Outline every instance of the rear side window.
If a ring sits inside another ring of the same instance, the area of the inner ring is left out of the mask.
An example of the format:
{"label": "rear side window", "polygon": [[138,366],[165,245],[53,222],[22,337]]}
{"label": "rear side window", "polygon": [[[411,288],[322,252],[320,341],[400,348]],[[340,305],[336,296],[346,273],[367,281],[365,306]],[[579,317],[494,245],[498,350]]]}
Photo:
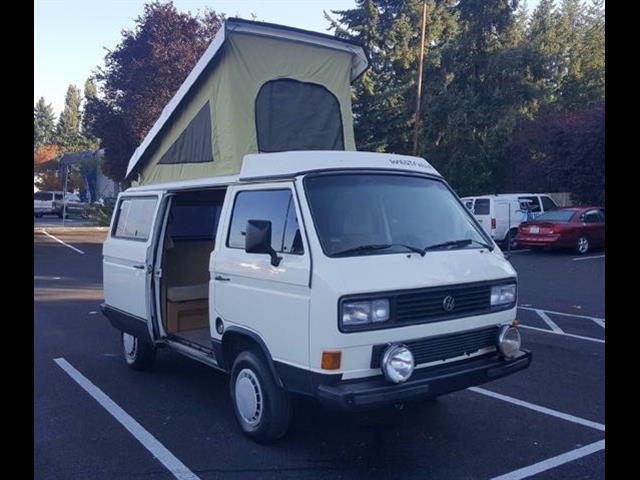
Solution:
{"label": "rear side window", "polygon": [[544,196],[541,197],[543,207],[545,211],[547,211],[552,210],[557,208],[557,206],[553,200],[550,197]]}
{"label": "rear side window", "polygon": [[488,199],[476,199],[474,205],[474,214],[479,215],[489,215],[490,213],[490,200]]}
{"label": "rear side window", "polygon": [[61,193],[58,193],[54,194],[54,199],[57,200],[62,200],[63,198],[63,194]]}
{"label": "rear side window", "polygon": [[281,190],[246,191],[238,193],[235,200],[227,244],[229,248],[245,249],[245,239],[246,227],[248,220],[266,220],[272,223],[272,248],[277,252],[282,253],[303,254],[302,244],[291,191],[287,189]]}
{"label": "rear side window", "polygon": [[113,237],[134,240],[145,241],[148,239],[150,232],[157,199],[156,197],[130,197],[121,199],[118,209],[116,222],[113,232]]}

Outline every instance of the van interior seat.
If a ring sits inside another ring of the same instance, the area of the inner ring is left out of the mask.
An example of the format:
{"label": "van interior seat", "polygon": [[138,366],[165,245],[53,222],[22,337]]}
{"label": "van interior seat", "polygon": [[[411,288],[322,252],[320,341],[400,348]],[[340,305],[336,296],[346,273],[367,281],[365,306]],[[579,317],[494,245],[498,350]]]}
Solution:
{"label": "van interior seat", "polygon": [[201,284],[179,286],[172,286],[167,288],[167,300],[174,302],[180,302],[205,299],[208,299],[208,283],[203,283]]}

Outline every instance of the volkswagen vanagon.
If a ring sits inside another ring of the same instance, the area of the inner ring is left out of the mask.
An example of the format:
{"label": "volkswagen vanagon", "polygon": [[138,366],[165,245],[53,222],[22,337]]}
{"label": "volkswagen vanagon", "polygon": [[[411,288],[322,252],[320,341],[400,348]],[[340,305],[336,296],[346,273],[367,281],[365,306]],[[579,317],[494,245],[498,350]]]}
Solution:
{"label": "volkswagen vanagon", "polygon": [[139,186],[128,189],[119,196],[103,251],[104,301],[101,309],[112,325],[121,331],[124,361],[133,369],[151,368],[158,349],[167,348],[229,374],[232,404],[240,429],[257,442],[270,443],[286,433],[291,417],[291,394],[312,396],[325,406],[351,411],[428,399],[510,375],[529,366],[532,353],[522,349],[516,318],[517,276],[509,261],[442,177],[425,159],[391,154],[339,151],[293,151],[245,155],[239,174]]}

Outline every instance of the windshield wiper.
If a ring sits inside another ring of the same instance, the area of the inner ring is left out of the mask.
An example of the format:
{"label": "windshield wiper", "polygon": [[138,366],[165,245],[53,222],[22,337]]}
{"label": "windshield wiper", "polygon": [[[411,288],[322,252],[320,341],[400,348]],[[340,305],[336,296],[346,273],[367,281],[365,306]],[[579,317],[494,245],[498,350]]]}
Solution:
{"label": "windshield wiper", "polygon": [[493,247],[485,243],[472,239],[459,239],[461,240],[456,240],[444,242],[428,246],[422,251],[426,252],[428,251],[455,247],[463,247],[471,244],[476,243],[492,252]]}
{"label": "windshield wiper", "polygon": [[350,248],[334,253],[333,256],[339,256],[351,253],[355,253],[359,252],[381,250],[397,246],[403,247],[408,249],[423,256],[425,255],[425,250],[420,248],[400,243],[388,243],[386,244],[374,244],[362,245]]}

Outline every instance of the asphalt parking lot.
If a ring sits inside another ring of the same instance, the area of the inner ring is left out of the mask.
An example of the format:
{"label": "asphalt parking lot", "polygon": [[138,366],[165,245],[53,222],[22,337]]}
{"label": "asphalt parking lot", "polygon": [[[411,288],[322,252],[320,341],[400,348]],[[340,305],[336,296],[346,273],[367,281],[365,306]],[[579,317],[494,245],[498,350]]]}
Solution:
{"label": "asphalt parking lot", "polygon": [[154,372],[140,373],[126,368],[121,357],[120,336],[98,312],[102,296],[101,252],[104,229],[34,229],[34,270],[35,479],[305,478],[536,479],[604,479],[605,382],[604,251],[595,251],[581,258],[566,252],[515,251],[510,259],[519,274],[519,318],[523,327],[523,346],[534,353],[530,369],[476,388],[447,395],[431,402],[353,416],[326,411],[307,400],[297,400],[291,431],[275,446],[259,446],[242,436],[233,419],[226,376],[174,353],[161,350]]}

